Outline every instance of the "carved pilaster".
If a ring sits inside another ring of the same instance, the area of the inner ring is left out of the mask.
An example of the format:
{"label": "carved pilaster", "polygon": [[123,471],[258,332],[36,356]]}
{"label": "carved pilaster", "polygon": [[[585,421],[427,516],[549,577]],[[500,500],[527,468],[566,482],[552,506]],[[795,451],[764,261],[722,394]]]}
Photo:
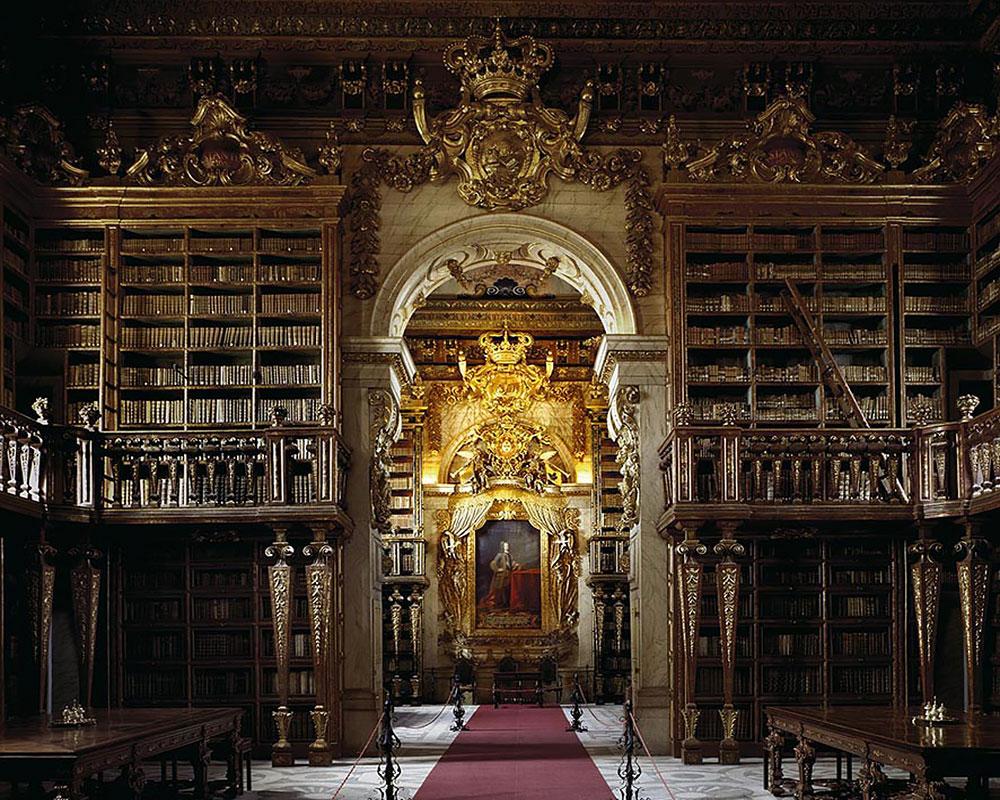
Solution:
{"label": "carved pilaster", "polygon": [[685,723],[685,737],[682,743],[682,759],[685,764],[702,764],[701,744],[696,735],[696,725],[700,713],[694,700],[697,663],[697,648],[701,609],[701,590],[704,567],[701,558],[707,554],[707,547],[697,539],[697,531],[688,528],[685,538],[676,548],[681,560],[679,571],[679,605],[681,617],[681,637],[684,656],[684,709],[682,713]]}
{"label": "carved pilaster", "polygon": [[413,702],[417,702],[421,694],[421,689],[423,618],[423,591],[414,587],[408,597],[411,645],[413,664],[413,672],[411,676],[411,698]]}
{"label": "carved pilaster", "polygon": [[333,753],[326,739],[329,715],[326,709],[330,674],[331,624],[333,593],[333,580],[331,558],[334,553],[333,548],[327,540],[325,531],[319,530],[316,535],[316,539],[304,548],[303,554],[314,559],[305,569],[306,575],[316,694],[316,705],[311,715],[315,730],[315,740],[310,744],[308,758],[310,766],[329,766],[332,762]]}
{"label": "carved pilaster", "polygon": [[925,537],[923,530],[921,536],[910,548],[910,552],[918,557],[910,567],[918,648],[918,666],[921,684],[922,703],[930,702],[934,696],[934,663],[942,577],[942,566],[930,557],[942,550],[941,544]]}
{"label": "carved pilaster", "polygon": [[813,796],[813,769],[816,756],[815,749],[807,739],[800,738],[793,751],[796,759],[798,770],[798,781],[795,791],[795,797],[799,800],[804,800]]}
{"label": "carved pilaster", "polygon": [[273,712],[277,733],[277,739],[272,748],[272,767],[294,766],[294,758],[288,736],[292,715],[288,707],[289,681],[289,646],[291,617],[292,567],[286,562],[294,553],[294,549],[287,541],[284,529],[277,529],[275,540],[265,551],[266,556],[275,559],[275,563],[268,567],[269,586],[271,599],[279,708]]}
{"label": "carved pilaster", "polygon": [[991,568],[988,558],[989,546],[986,540],[978,536],[978,530],[974,523],[967,523],[965,534],[956,545],[956,552],[963,555],[957,566],[959,595],[964,637],[964,657],[967,690],[966,707],[967,711],[978,711],[981,706],[982,696],[981,674]]}
{"label": "carved pilaster", "polygon": [[29,600],[31,611],[31,627],[34,655],[38,670],[39,711],[46,714],[49,676],[48,665],[49,661],[55,577],[54,559],[57,551],[45,541],[44,538],[33,548],[35,552],[29,562],[28,583]]}
{"label": "carved pilaster", "polygon": [[94,665],[101,584],[101,572],[96,563],[101,555],[98,550],[90,548],[84,549],[71,551],[70,555],[80,558],[78,562],[72,569],[70,575],[72,602],[78,645],[78,656],[80,676],[80,701],[86,709],[92,705],[92,693]]}
{"label": "carved pilaster", "polygon": [[738,621],[740,581],[740,566],[733,558],[744,555],[745,547],[734,539],[735,525],[730,523],[722,523],[723,538],[715,545],[714,552],[722,558],[716,567],[716,583],[720,631],[720,649],[723,673],[724,706],[720,711],[723,733],[723,738],[720,743],[719,759],[721,764],[737,764],[740,760],[739,745],[734,735],[739,713],[733,706],[736,648],[736,637]]}

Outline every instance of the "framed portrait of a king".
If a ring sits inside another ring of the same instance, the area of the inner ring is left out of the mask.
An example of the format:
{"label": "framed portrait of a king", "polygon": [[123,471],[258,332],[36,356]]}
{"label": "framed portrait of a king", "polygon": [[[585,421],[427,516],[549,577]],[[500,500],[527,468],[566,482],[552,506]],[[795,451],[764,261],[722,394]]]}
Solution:
{"label": "framed portrait of a king", "polygon": [[541,533],[524,519],[492,519],[486,521],[475,533],[475,623],[477,629],[524,630],[540,630],[542,626],[542,594]]}

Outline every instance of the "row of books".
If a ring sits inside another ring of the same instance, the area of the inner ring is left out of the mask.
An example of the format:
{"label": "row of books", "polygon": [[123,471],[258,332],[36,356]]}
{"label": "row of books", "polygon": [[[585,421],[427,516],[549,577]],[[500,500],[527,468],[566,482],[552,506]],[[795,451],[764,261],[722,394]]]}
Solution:
{"label": "row of books", "polygon": [[930,409],[932,419],[940,418],[942,415],[942,410],[941,399],[933,394],[919,392],[906,395],[906,412],[908,417],[915,417],[918,413],[918,409],[926,408]]}
{"label": "row of books", "polygon": [[[717,619],[719,610],[718,605],[718,599],[717,594],[704,594],[701,599],[701,612],[703,619]],[[738,607],[738,614],[741,619],[749,619],[753,613],[753,597],[748,593],[742,593],[739,598]]]}
{"label": "row of books", "polygon": [[100,284],[102,276],[101,260],[94,259],[37,257],[36,262],[36,272],[39,280],[51,282],[86,283]]}
{"label": "row of books", "polygon": [[190,313],[195,314],[226,315],[244,315],[251,314],[254,309],[254,299],[252,294],[226,294],[224,295],[191,295],[190,300]]}
{"label": "row of books", "polygon": [[836,567],[831,572],[832,584],[837,585],[862,585],[866,584],[883,585],[888,585],[891,581],[888,569],[882,568],[873,569],[865,568],[848,568]]}
{"label": "row of books", "polygon": [[122,399],[120,405],[120,420],[123,425],[178,425],[183,423],[183,400],[175,399]]}
{"label": "row of books", "polygon": [[886,310],[886,300],[885,296],[855,295],[845,295],[833,296],[825,294],[822,299],[822,310],[826,312],[881,312]]}
{"label": "row of books", "polygon": [[188,422],[192,424],[207,424],[223,422],[234,422],[241,423],[250,421],[251,402],[249,398],[193,398],[188,401]]}
{"label": "row of books", "polygon": [[885,345],[887,341],[886,330],[861,328],[846,326],[837,326],[826,324],[823,330],[823,337],[829,345]]}
{"label": "row of books", "polygon": [[158,327],[123,327],[121,331],[122,337],[122,345],[127,348],[151,349],[158,348],[165,348],[182,349],[184,345],[184,328],[180,326],[160,326]]}
{"label": "row of books", "polygon": [[905,344],[910,345],[963,345],[971,343],[970,332],[965,328],[907,328],[904,333]]}
{"label": "row of books", "polygon": [[54,252],[79,254],[100,253],[104,252],[104,238],[40,238],[36,240],[36,245],[39,250]]}
{"label": "row of books", "polygon": [[299,293],[297,294],[265,294],[261,296],[261,313],[268,314],[290,314],[294,313],[315,314],[320,313],[320,295],[316,293]]}
{"label": "row of books", "polygon": [[53,324],[40,326],[38,330],[38,344],[43,347],[100,347],[100,327],[95,324]]}
{"label": "row of books", "polygon": [[36,313],[44,315],[96,315],[100,313],[100,293],[95,291],[87,291],[83,292],[36,293]]}
{"label": "row of books", "polygon": [[253,328],[249,326],[201,326],[189,328],[188,346],[194,348],[249,348],[253,346]]}
{"label": "row of books", "polygon": [[192,572],[192,585],[196,588],[250,588],[253,584],[252,575],[244,570],[235,570],[199,569]]}
{"label": "row of books", "polygon": [[758,395],[757,406],[759,412],[770,409],[776,410],[811,409],[815,408],[815,396],[812,392],[791,394],[787,393]]}
{"label": "row of books", "polygon": [[257,399],[257,421],[262,423],[271,420],[273,410],[277,406],[285,408],[288,413],[288,419],[293,422],[303,422],[314,421],[318,419],[321,402],[318,398],[275,398]]}
{"label": "row of books", "polygon": [[258,344],[262,346],[307,346],[316,347],[320,345],[321,330],[319,325],[288,325],[284,326],[259,326],[258,331]]}
{"label": "row of books", "polygon": [[749,344],[749,330],[743,326],[725,326],[707,327],[695,326],[687,328],[687,340],[689,344]]}
{"label": "row of books", "polygon": [[194,696],[203,699],[213,699],[221,697],[245,697],[253,695],[253,672],[249,669],[231,669],[227,670],[194,670]]}
{"label": "row of books", "polygon": [[688,298],[686,306],[689,312],[721,312],[744,311],[748,308],[749,302],[748,296],[744,294],[723,294],[716,296],[693,296]]}
{"label": "row of books", "polygon": [[762,671],[762,690],[764,694],[794,696],[816,694],[822,692],[822,680],[820,668],[808,666],[798,667],[783,667],[765,666]]}
{"label": "row of books", "polygon": [[903,249],[940,250],[950,251],[967,249],[969,245],[967,234],[963,231],[921,231],[904,228],[903,235]]}
{"label": "row of books", "polygon": [[786,420],[811,422],[818,421],[818,413],[815,408],[802,406],[797,408],[793,407],[781,408],[783,407],[767,407],[759,408],[757,414],[757,418],[763,421],[779,421]]}
{"label": "row of books", "polygon": [[889,694],[892,688],[891,677],[887,667],[855,667],[833,666],[831,670],[831,690],[836,693],[842,693],[856,695],[882,695]]}
{"label": "row of books", "polygon": [[121,270],[122,282],[128,284],[149,284],[180,283],[184,282],[184,265],[176,264],[157,265],[147,264],[136,265],[132,264],[124,264]]}
{"label": "row of books", "polygon": [[140,671],[126,670],[124,692],[126,700],[162,700],[166,698],[176,699],[185,696],[185,679],[183,670],[152,670],[144,669]]}
{"label": "row of books", "polygon": [[766,565],[761,567],[761,581],[766,585],[797,586],[815,586],[821,584],[819,571],[816,567],[794,568],[779,566],[770,566]]}
{"label": "row of books", "polygon": [[779,620],[800,619],[810,619],[819,617],[819,599],[816,594],[796,597],[772,596],[764,596],[760,597],[761,614],[763,618]]}
{"label": "row of books", "polygon": [[126,636],[126,654],[129,659],[148,660],[174,660],[184,658],[185,649],[182,634],[178,632],[157,633],[130,631]]}
{"label": "row of books", "polygon": [[126,599],[124,611],[124,618],[127,623],[179,622],[183,621],[182,610],[182,601],[178,599],[144,599],[140,600]]}
{"label": "row of books", "polygon": [[736,262],[698,263],[688,263],[685,272],[687,278],[695,280],[704,279],[727,281],[747,281],[748,267],[746,261]]}
{"label": "row of books", "polygon": [[881,365],[859,364],[843,364],[841,370],[845,379],[849,382],[867,383],[868,382],[886,382],[888,378],[887,368]]}
{"label": "row of books", "polygon": [[879,617],[885,616],[887,612],[887,602],[885,596],[834,596],[833,601],[833,615],[837,616],[856,619],[858,618]]}
{"label": "row of books", "polygon": [[746,419],[751,417],[750,406],[744,403],[708,397],[693,397],[688,399],[696,419],[713,420],[721,419],[724,413],[732,409],[736,414],[738,418]]}
{"label": "row of books", "polygon": [[195,658],[248,658],[252,656],[252,643],[250,631],[195,631],[193,638],[193,654]]}
{"label": "row of books", "polygon": [[185,306],[185,297],[181,294],[162,294],[156,295],[136,294],[128,294],[123,298],[122,310],[125,315],[156,316],[180,316],[184,314]]}
{"label": "row of books", "polygon": [[834,655],[853,656],[881,656],[889,654],[889,636],[887,631],[843,631],[834,633],[832,637],[832,647]]}
{"label": "row of books", "polygon": [[[232,236],[207,236],[193,235],[187,238],[149,237],[124,237],[121,245],[122,253],[135,254],[181,253],[186,251],[192,253],[254,253],[255,249],[267,254],[317,254],[322,252],[322,243],[318,237],[261,237],[257,249],[252,235]],[[66,249],[63,245],[67,240],[60,240],[60,249]],[[103,240],[99,245],[103,247]]]}
{"label": "row of books", "polygon": [[123,367],[120,372],[122,385],[128,387],[217,386],[262,384],[271,385],[292,385],[315,384],[320,381],[320,364],[263,365],[255,369],[252,364],[229,364],[225,365],[190,365],[183,369],[177,366],[163,367]]}
{"label": "row of books", "polygon": [[194,620],[198,622],[223,622],[241,620],[247,621],[252,619],[252,603],[249,597],[227,597],[207,598],[195,597],[193,605]]}
{"label": "row of books", "polygon": [[963,279],[969,279],[969,267],[967,263],[960,262],[945,264],[906,264],[904,270],[904,279],[918,281],[941,281]]}
{"label": "row of books", "polygon": [[977,239],[980,244],[987,242],[1000,231],[1000,215],[995,208],[992,213],[977,224]]}
{"label": "row of books", "polygon": [[138,569],[131,564],[125,573],[125,586],[127,590],[152,590],[156,591],[169,590],[182,590],[185,584],[183,571],[175,569],[168,569],[160,565],[157,569],[151,570]]}
{"label": "row of books", "polygon": [[883,231],[879,229],[840,231],[823,229],[820,238],[821,248],[825,250],[881,250],[884,245]]}
{"label": "row of books", "polygon": [[983,309],[1000,298],[1000,278],[991,281],[984,286],[980,288],[977,301],[979,310]]}
{"label": "row of books", "polygon": [[818,633],[797,633],[787,632],[777,633],[765,632],[762,639],[762,649],[764,654],[770,656],[817,656],[821,654],[821,645]]}
{"label": "row of books", "polygon": [[100,371],[99,364],[95,362],[86,362],[82,363],[72,363],[67,366],[67,382],[69,386],[86,387],[95,387],[99,384],[100,376]]}
{"label": "row of books", "polygon": [[710,364],[706,365],[688,365],[688,379],[692,381],[717,382],[747,382],[750,378],[747,369],[741,366],[717,364]]}
{"label": "row of books", "polygon": [[[26,340],[28,330],[26,321],[8,315],[4,318],[3,325],[4,335],[22,340]],[[7,357],[12,359],[12,354],[8,352]],[[12,360],[6,363],[12,363]],[[42,344],[43,340],[38,343]]]}
{"label": "row of books", "polygon": [[253,283],[253,266],[249,264],[192,264],[189,268],[190,282],[213,283]]}
{"label": "row of books", "polygon": [[[723,672],[721,668],[702,666],[697,670],[695,692],[702,695],[718,696],[723,694]],[[748,669],[736,668],[733,674],[733,691],[735,695],[745,696],[753,694],[752,681],[752,674]]]}
{"label": "row of books", "polygon": [[955,313],[967,313],[969,309],[968,299],[963,296],[920,296],[908,295],[904,301],[904,310],[908,312]]}

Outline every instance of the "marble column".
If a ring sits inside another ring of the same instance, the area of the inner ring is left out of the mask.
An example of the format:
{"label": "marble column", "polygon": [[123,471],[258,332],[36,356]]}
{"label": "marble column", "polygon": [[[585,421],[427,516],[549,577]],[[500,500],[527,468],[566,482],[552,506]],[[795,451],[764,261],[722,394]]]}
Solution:
{"label": "marble column", "polygon": [[609,389],[609,432],[618,444],[623,498],[627,507],[623,516],[630,534],[629,584],[630,588],[632,692],[634,712],[648,746],[653,754],[667,754],[670,740],[671,658],[667,623],[672,617],[668,568],[669,544],[656,527],[664,508],[664,492],[657,451],[666,435],[668,360],[666,336],[605,335],[596,357],[595,373]]}
{"label": "marble column", "polygon": [[352,453],[345,493],[345,506],[354,523],[354,533],[343,547],[344,571],[351,583],[350,590],[344,592],[343,687],[344,750],[355,754],[366,741],[381,712],[382,674],[382,645],[381,528],[386,524],[381,511],[379,478],[377,466],[378,449],[384,444],[384,417],[395,409],[397,419],[401,388],[415,376],[415,366],[402,338],[382,337],[346,337],[343,344],[342,388],[343,436]]}

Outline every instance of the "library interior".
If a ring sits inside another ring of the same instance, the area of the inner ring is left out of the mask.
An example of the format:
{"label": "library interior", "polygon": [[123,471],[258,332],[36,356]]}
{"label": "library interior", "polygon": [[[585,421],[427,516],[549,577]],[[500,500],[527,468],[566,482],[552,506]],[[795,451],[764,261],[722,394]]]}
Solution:
{"label": "library interior", "polygon": [[569,0],[549,6],[516,0],[244,0],[84,0],[7,8],[0,51],[0,798],[331,800],[483,798],[564,800],[968,799],[1000,797],[1000,7],[996,0],[793,2],[789,0]]}

